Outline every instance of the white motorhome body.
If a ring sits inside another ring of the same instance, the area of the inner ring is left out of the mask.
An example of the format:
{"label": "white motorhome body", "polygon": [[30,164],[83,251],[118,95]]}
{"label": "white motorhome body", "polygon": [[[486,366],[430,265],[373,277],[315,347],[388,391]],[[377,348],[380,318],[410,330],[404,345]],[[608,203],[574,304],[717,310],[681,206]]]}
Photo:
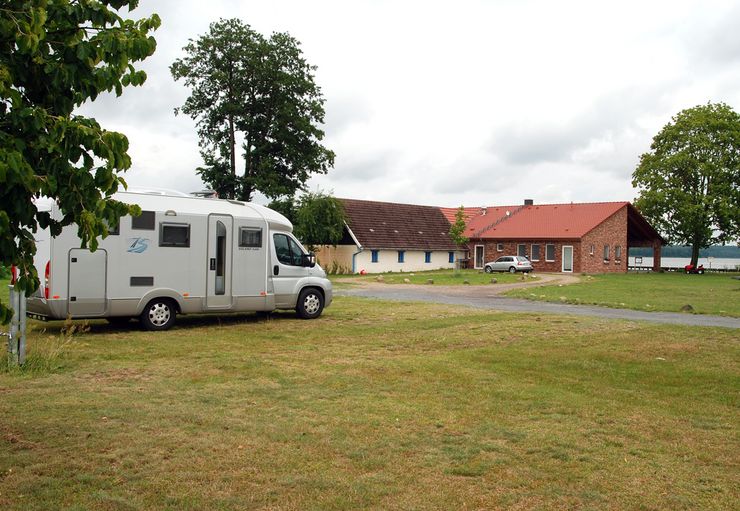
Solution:
{"label": "white motorhome body", "polygon": [[[284,216],[265,207],[245,202],[146,192],[122,192],[113,196],[116,200],[141,206],[142,213],[139,217],[122,216],[118,230],[101,241],[95,253],[81,247],[76,225],[66,226],[58,237],[50,238],[48,230],[39,232],[35,261],[41,282],[40,288],[28,301],[28,314],[42,319],[87,318],[122,318],[140,317],[143,325],[150,329],[165,329],[172,325],[177,313],[268,311],[279,309],[295,309],[303,318],[317,317],[332,300],[332,286],[325,273],[292,235],[292,225]],[[51,205],[52,218],[61,218],[56,205]]]}

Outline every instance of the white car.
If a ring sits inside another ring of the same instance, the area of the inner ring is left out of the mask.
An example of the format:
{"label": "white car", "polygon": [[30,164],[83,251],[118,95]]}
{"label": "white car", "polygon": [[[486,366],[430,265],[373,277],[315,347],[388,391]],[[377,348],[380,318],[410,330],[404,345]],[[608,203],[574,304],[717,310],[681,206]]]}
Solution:
{"label": "white car", "polygon": [[494,261],[486,263],[484,268],[486,273],[491,273],[495,271],[515,273],[519,271],[527,273],[533,271],[534,269],[531,262],[525,256],[502,256]]}

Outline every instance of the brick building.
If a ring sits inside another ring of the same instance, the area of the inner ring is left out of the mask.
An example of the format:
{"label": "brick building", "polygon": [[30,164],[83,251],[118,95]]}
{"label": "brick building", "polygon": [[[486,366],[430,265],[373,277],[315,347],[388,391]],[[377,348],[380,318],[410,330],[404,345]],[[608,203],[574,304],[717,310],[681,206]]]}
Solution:
{"label": "brick building", "polygon": [[[660,270],[660,251],[663,241],[659,235],[631,204],[626,202],[552,204],[536,205],[528,199],[523,205],[464,209],[467,226],[465,235],[470,239],[469,243],[471,267],[482,268],[486,262],[492,261],[503,255],[523,255],[529,257],[537,271],[556,272],[603,273],[627,271],[629,247],[652,247],[654,255],[654,269]],[[454,220],[456,208],[441,208],[450,223]]]}

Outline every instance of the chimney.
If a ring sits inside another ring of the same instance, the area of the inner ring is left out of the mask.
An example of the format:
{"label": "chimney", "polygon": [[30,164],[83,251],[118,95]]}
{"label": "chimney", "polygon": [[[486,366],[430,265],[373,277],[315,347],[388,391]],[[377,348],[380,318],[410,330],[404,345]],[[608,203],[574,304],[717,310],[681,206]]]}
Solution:
{"label": "chimney", "polygon": [[487,214],[487,207],[481,207],[481,215],[484,216]]}
{"label": "chimney", "polygon": [[524,201],[524,205],[527,206],[532,206],[533,204],[533,199],[525,199]]}

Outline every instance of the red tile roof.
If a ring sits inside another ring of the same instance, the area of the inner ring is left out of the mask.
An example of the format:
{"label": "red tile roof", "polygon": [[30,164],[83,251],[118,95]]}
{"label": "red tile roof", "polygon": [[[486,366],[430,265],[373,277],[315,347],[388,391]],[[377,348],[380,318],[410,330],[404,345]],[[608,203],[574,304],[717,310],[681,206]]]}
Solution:
{"label": "red tile roof", "polygon": [[618,211],[627,206],[629,202],[605,202],[596,203],[547,204],[488,208],[486,216],[480,215],[470,220],[465,235],[473,238],[504,239],[572,239],[582,237]]}
{"label": "red tile roof", "polygon": [[339,199],[343,205],[347,219],[347,223],[355,237],[362,247],[368,249],[389,249],[448,250],[452,251],[458,248],[449,237],[450,224],[438,207],[391,203],[351,199]]}

